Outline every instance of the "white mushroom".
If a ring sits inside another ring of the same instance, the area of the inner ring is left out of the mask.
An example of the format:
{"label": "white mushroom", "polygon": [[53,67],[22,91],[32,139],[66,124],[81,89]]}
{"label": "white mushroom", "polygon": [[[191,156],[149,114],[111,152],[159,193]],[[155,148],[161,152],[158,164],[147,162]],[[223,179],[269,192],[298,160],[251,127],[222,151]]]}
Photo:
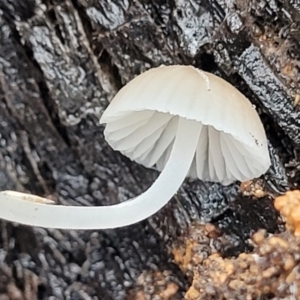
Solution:
{"label": "white mushroom", "polygon": [[107,141],[112,148],[119,151],[131,159],[147,167],[156,167],[162,171],[151,187],[145,192],[134,198],[116,205],[96,207],[86,207],[51,205],[25,201],[16,195],[0,194],[0,218],[29,225],[66,229],[99,229],[120,227],[132,224],[148,218],[162,208],[178,190],[186,176],[203,180],[217,182],[227,185],[237,180],[242,181],[253,179],[266,172],[270,165],[270,160],[265,132],[257,113],[249,101],[234,87],[219,77],[190,66],[163,66],[148,71],[138,76],[121,89],[102,116],[100,123],[107,123],[104,133]]}

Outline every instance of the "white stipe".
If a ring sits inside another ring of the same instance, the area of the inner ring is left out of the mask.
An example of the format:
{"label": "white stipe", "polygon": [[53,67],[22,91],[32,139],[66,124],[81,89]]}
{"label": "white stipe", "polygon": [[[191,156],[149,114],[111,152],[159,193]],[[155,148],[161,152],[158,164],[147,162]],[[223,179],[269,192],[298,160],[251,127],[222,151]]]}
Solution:
{"label": "white stipe", "polygon": [[103,229],[121,227],[135,223],[150,217],[167,204],[180,187],[186,176],[189,170],[194,157],[200,132],[201,125],[197,122],[184,119],[180,119],[174,144],[168,160],[165,167],[156,180],[148,190],[135,198],[116,205],[96,207],[85,207],[71,206],[49,205],[26,201],[17,197],[10,196],[0,193],[0,218],[6,220],[23,224],[50,228],[69,229]]}

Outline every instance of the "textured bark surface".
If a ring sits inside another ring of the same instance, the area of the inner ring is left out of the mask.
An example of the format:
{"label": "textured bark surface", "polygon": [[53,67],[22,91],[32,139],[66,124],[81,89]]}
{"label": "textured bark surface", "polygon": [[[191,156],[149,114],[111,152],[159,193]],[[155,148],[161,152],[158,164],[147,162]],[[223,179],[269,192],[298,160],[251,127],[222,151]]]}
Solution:
{"label": "textured bark surface", "polygon": [[272,233],[279,230],[278,217],[273,207],[272,196],[300,185],[300,168],[298,154],[300,143],[299,80],[300,8],[296,1],[276,0],[259,1],[243,0],[206,0],[202,1],[182,0],[0,0],[0,189],[15,189],[49,197],[64,205],[108,205],[131,198],[147,188],[157,176],[157,172],[143,168],[114,152],[105,142],[98,120],[106,106],[121,86],[146,69],[163,64],[190,64],[221,76],[242,91],[257,107],[266,128],[273,165],[259,182],[267,196],[257,200],[240,192],[238,183],[225,187],[215,184],[187,181],[169,204],[151,219],[124,229],[89,232],[46,230],[1,222],[0,299],[181,299],[190,283],[184,272],[173,261],[172,250],[178,239],[182,239],[192,223],[211,222],[218,226],[227,237],[219,246],[220,253],[228,256],[252,250],[247,238],[261,227]]}

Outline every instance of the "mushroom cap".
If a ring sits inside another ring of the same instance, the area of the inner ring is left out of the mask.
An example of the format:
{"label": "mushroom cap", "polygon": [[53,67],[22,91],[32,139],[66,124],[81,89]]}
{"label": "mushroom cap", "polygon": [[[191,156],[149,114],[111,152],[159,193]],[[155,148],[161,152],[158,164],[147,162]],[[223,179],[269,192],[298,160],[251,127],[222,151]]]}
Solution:
{"label": "mushroom cap", "polygon": [[206,181],[220,182],[225,185],[229,184],[237,180],[243,181],[255,178],[266,172],[270,165],[270,160],[265,132],[261,121],[253,105],[233,86],[218,76],[199,70],[191,66],[176,66],[163,66],[151,69],[136,77],[121,89],[114,98],[102,116],[100,122],[107,124],[104,133],[107,141],[113,149],[119,151],[129,158],[147,167],[156,167],[159,171],[163,169],[169,157],[174,141],[179,118],[184,118],[202,123],[203,125],[193,162],[189,171],[188,176]]}

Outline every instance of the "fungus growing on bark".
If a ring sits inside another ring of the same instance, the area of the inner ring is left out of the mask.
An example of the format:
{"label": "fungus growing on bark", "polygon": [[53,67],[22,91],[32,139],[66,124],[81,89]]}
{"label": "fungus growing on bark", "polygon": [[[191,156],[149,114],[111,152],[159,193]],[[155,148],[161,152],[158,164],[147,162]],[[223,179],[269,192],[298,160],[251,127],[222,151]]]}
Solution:
{"label": "fungus growing on bark", "polygon": [[289,230],[294,231],[295,236],[299,237],[300,235],[300,191],[298,190],[294,190],[290,191],[287,191],[285,195],[278,196],[275,200],[274,203],[275,208],[277,209],[284,218],[286,222],[286,228]]}
{"label": "fungus growing on bark", "polygon": [[205,181],[221,182],[225,186],[237,180],[241,181],[253,179],[266,172],[270,165],[270,161],[264,128],[257,113],[249,101],[234,87],[219,77],[190,66],[163,66],[146,71],[134,79],[119,91],[102,116],[100,122],[107,125],[104,132],[108,144],[114,149],[133,160],[147,167],[157,167],[161,172],[157,179],[147,191],[134,198],[116,205],[96,207],[87,207],[52,205],[25,201],[17,196],[0,195],[0,218],[24,224],[51,228],[72,229],[100,229],[126,226],[143,220],[154,214],[170,201],[187,176]]}

